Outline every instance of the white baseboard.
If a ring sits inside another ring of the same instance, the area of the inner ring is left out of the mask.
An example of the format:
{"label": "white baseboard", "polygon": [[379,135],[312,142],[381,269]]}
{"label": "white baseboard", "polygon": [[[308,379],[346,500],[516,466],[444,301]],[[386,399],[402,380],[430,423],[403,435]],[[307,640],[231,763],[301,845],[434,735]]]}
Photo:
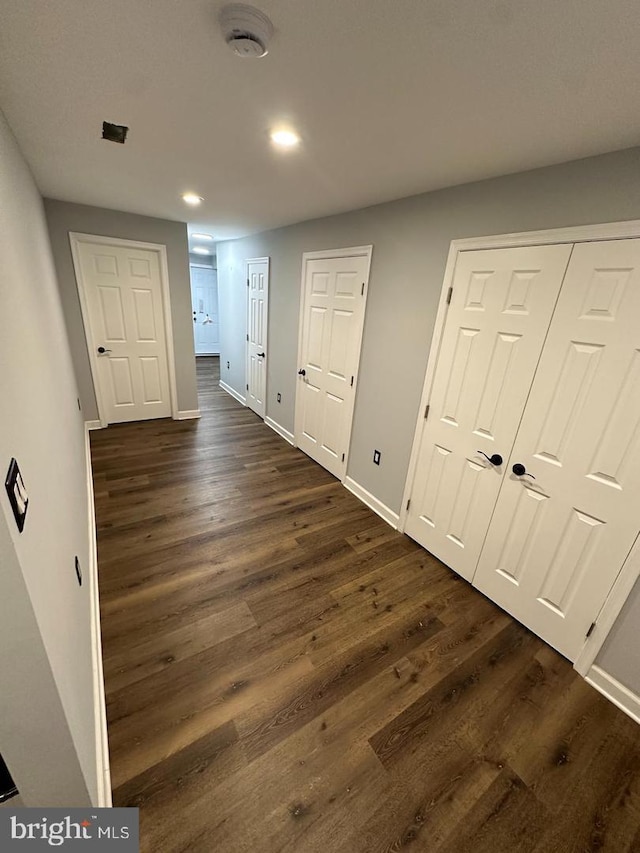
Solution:
{"label": "white baseboard", "polygon": [[242,405],[246,405],[246,398],[241,395],[230,386],[225,383],[224,381],[220,380],[219,385],[222,389],[235,399],[241,403]]}
{"label": "white baseboard", "polygon": [[343,484],[346,488],[395,529],[398,529],[399,515],[393,511],[373,495],[349,477],[346,477]]}
{"label": "white baseboard", "polygon": [[92,470],[89,438],[90,422],[85,423],[85,443],[87,490],[89,552],[90,564],[89,568],[90,590],[93,686],[94,714],[95,723],[97,786],[98,796],[97,807],[112,807],[112,795],[109,756],[101,635],[98,579],[97,548]]}
{"label": "white baseboard", "polygon": [[201,417],[201,413],[199,409],[195,410],[188,410],[178,411],[175,419],[178,420],[196,419]]}
{"label": "white baseboard", "polygon": [[294,434],[287,430],[279,424],[269,417],[265,417],[265,424],[268,426],[283,438],[291,445],[295,446],[295,439]]}
{"label": "white baseboard", "polygon": [[103,428],[102,424],[100,420],[89,420],[85,422],[85,426],[87,430],[92,430],[99,429]]}
{"label": "white baseboard", "polygon": [[640,697],[616,679],[594,664],[585,677],[587,682],[601,693],[636,722],[640,724]]}

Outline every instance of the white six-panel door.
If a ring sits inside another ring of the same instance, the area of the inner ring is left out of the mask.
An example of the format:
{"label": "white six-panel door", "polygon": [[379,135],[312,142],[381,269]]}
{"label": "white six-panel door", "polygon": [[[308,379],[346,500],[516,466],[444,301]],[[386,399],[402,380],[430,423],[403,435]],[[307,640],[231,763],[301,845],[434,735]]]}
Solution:
{"label": "white six-panel door", "polygon": [[123,243],[118,245],[100,241],[94,243],[84,238],[74,242],[75,257],[81,281],[89,327],[87,337],[88,345],[93,349],[92,357],[102,405],[101,416],[109,423],[168,417],[172,415],[159,253]]}
{"label": "white six-panel door", "polygon": [[[575,247],[509,463],[473,584],[569,658],[575,658],[640,529],[640,239],[579,244]],[[520,462],[533,477],[513,475],[512,465]]]}
{"label": "white six-panel door", "polygon": [[365,307],[370,255],[370,246],[363,253],[341,257],[306,257],[304,263],[298,384],[296,396],[295,435],[297,446],[338,478],[342,478],[345,471],[350,438]]}
{"label": "white six-panel door", "polygon": [[247,261],[247,286],[248,290],[247,313],[247,364],[246,368],[247,378],[247,405],[261,417],[265,417],[267,357],[268,310],[269,274],[269,258],[251,260]]}
{"label": "white six-panel door", "polygon": [[220,348],[218,298],[217,271],[210,267],[190,265],[190,270],[194,335],[194,346],[196,355],[206,355],[219,354]]}
{"label": "white six-panel door", "polygon": [[571,246],[560,245],[465,252],[460,255],[454,272],[453,289],[426,418],[424,424],[405,531],[469,581],[473,577],[506,466],[493,464],[486,459],[497,454],[506,461],[511,451],[571,252]]}

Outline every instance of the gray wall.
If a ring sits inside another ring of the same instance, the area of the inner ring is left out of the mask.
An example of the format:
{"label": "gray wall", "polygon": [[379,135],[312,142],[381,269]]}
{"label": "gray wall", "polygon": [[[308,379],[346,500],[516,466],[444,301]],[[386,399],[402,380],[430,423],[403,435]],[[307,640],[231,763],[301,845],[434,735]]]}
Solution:
{"label": "gray wall", "polygon": [[[3,478],[12,456],[18,460],[30,498],[24,532],[18,532],[4,487],[0,492],[0,747],[26,806],[82,806],[97,802],[96,734],[94,710],[91,611],[92,587],[84,424],[77,403],[77,387],[69,349],[41,199],[28,168],[0,112],[0,256],[3,262],[0,283],[0,472]],[[74,555],[84,568],[85,582],[80,588],[75,577]]]}
{"label": "gray wall", "polygon": [[192,324],[187,233],[186,224],[95,207],[45,199],[45,210],[74,365],[86,420],[96,420],[98,414],[69,239],[70,231],[166,245],[170,285],[178,406],[181,411],[198,409]]}
{"label": "gray wall", "polygon": [[[302,252],[372,243],[374,247],[348,475],[394,511],[399,512],[437,306],[450,241],[461,238],[640,218],[640,148],[628,150],[453,188],[272,231],[217,246],[221,325],[221,378],[244,397],[245,381],[244,343],[245,339],[246,258],[261,256],[271,257],[267,415],[293,432]],[[639,651],[631,665],[626,648],[619,651],[634,671],[634,685],[640,693]],[[618,645],[609,650],[607,661],[613,675],[618,669]],[[382,464],[378,467],[371,462],[374,448],[382,450]],[[640,616],[640,591],[634,598]],[[276,402],[276,393],[282,393],[282,404]]]}
{"label": "gray wall", "polygon": [[640,581],[637,581],[604,644],[595,663],[635,693],[640,695],[640,644],[638,640],[638,630],[640,626]]}
{"label": "gray wall", "polygon": [[210,256],[196,254],[194,253],[189,253],[189,260],[190,264],[194,264],[202,266],[209,266],[216,270],[217,264],[217,260],[216,255],[208,255]]}

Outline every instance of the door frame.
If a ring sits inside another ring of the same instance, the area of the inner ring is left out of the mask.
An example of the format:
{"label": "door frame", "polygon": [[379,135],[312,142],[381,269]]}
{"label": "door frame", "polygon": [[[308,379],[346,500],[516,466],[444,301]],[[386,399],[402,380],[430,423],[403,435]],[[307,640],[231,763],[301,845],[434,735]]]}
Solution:
{"label": "door frame", "polygon": [[98,411],[100,427],[105,428],[108,424],[105,414],[105,406],[99,380],[96,351],[96,337],[91,325],[86,283],[82,274],[80,259],[80,244],[89,243],[134,248],[154,252],[158,255],[164,322],[165,340],[172,419],[179,419],[174,352],[174,341],[171,311],[167,250],[165,245],[77,232],[68,232],[83,322],[93,385]]}
{"label": "door frame", "polygon": [[[192,267],[211,270],[216,272],[216,280],[217,278],[217,268],[203,263],[194,263],[189,260],[189,271]],[[201,353],[203,354],[194,353],[195,358],[202,357],[211,357],[220,356],[220,351],[217,353]],[[193,293],[191,289],[191,275],[189,278],[190,288],[190,293],[193,297]],[[218,300],[218,324],[219,322],[219,298]],[[194,349],[195,347],[195,335],[194,337]]]}
{"label": "door frame", "polygon": [[[359,332],[357,347],[357,356],[354,368],[353,405],[346,443],[345,461],[343,475],[340,482],[344,484],[347,476],[350,454],[355,402],[360,373],[359,368],[362,351],[362,344],[370,279],[373,244],[359,246],[307,252],[303,252],[302,259],[297,359],[297,366],[301,363],[303,347],[304,324],[306,297],[306,274],[309,261],[347,257],[363,257],[367,260],[363,297],[364,301],[361,326]],[[298,447],[297,438],[301,429],[301,412],[298,393],[299,383],[296,382],[296,391],[294,405],[294,446]]]}
{"label": "door frame", "polygon": [[[425,412],[431,395],[448,311],[448,293],[453,284],[454,273],[459,255],[464,252],[471,251],[568,243],[600,242],[610,240],[640,238],[640,220],[624,221],[527,232],[520,232],[461,239],[451,241],[445,269],[422,391],[397,529],[404,533],[408,512],[407,505],[413,489],[416,472]],[[594,629],[582,648],[573,665],[579,674],[586,676],[640,574],[640,535],[627,557],[602,606]]]}
{"label": "door frame", "polygon": [[249,297],[249,265],[253,263],[266,263],[267,267],[267,292],[266,307],[265,330],[265,350],[266,354],[264,367],[265,373],[265,387],[264,391],[265,403],[265,414],[263,420],[267,420],[267,407],[268,365],[269,355],[268,351],[269,329],[268,325],[269,315],[270,289],[270,256],[265,257],[245,258],[245,275],[247,290],[247,296],[245,310],[245,381],[246,395],[244,404],[249,408],[248,382],[249,374],[249,342],[248,338],[249,320],[249,310],[250,306]]}

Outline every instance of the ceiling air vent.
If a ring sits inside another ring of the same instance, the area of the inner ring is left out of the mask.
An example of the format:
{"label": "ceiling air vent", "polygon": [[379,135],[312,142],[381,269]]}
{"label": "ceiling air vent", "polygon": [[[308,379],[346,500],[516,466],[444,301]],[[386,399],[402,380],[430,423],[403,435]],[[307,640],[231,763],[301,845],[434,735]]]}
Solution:
{"label": "ceiling air vent", "polygon": [[233,3],[222,8],[219,19],[223,34],[226,42],[236,55],[245,58],[259,58],[265,56],[268,51],[268,43],[272,36],[274,31],[272,23],[266,15],[256,8],[247,5]]}
{"label": "ceiling air vent", "polygon": [[127,126],[119,125],[104,121],[102,125],[102,138],[106,140],[122,144],[124,145],[129,128]]}

